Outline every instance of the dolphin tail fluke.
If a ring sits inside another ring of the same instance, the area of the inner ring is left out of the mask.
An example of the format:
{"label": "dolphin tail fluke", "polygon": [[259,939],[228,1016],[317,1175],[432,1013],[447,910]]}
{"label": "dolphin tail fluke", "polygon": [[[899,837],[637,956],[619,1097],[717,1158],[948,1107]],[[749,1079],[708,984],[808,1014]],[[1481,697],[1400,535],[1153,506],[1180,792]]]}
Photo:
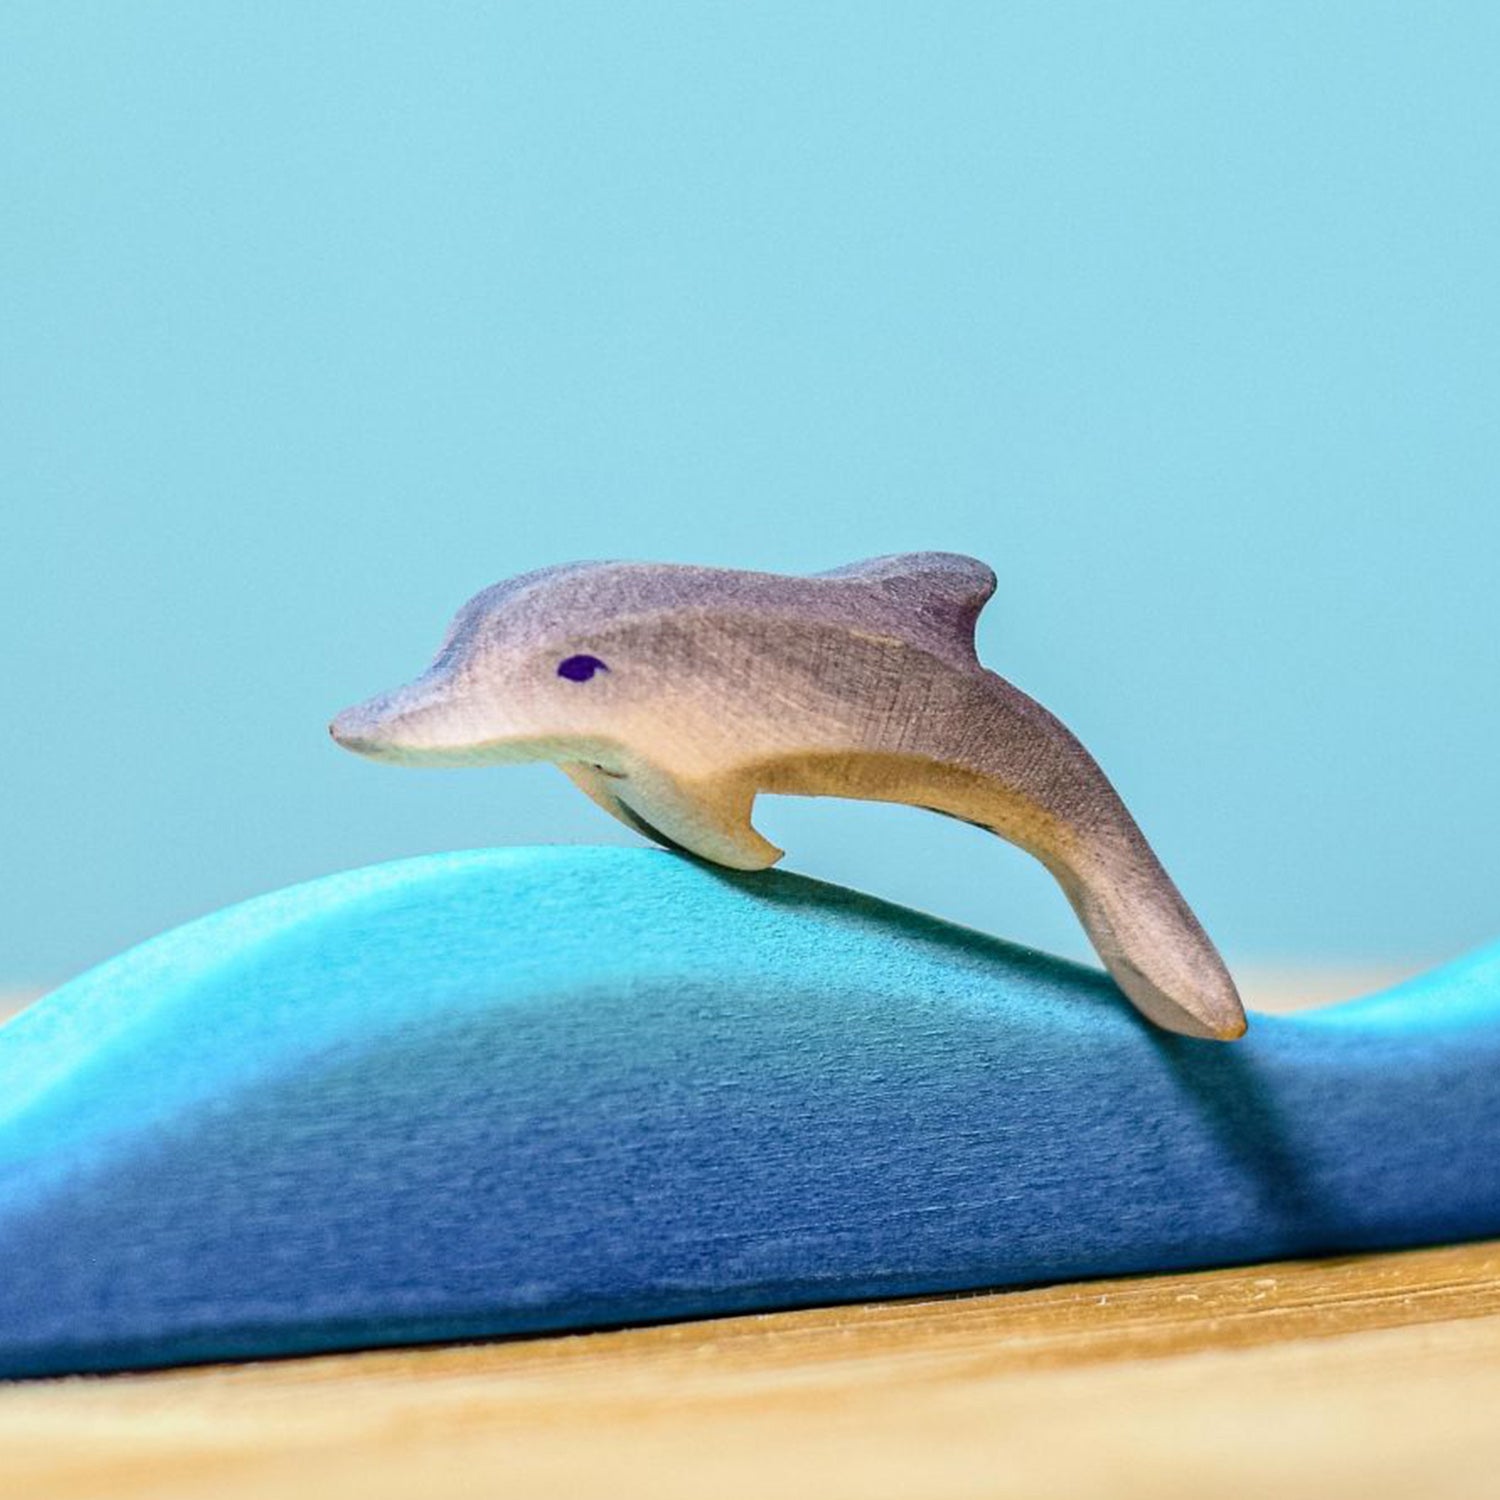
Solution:
{"label": "dolphin tail fluke", "polygon": [[1246,1017],[1236,986],[1221,956],[1142,837],[1134,847],[1080,862],[1084,869],[1054,870],[1108,972],[1139,1011],[1162,1028],[1195,1037],[1232,1042],[1246,1032]]}

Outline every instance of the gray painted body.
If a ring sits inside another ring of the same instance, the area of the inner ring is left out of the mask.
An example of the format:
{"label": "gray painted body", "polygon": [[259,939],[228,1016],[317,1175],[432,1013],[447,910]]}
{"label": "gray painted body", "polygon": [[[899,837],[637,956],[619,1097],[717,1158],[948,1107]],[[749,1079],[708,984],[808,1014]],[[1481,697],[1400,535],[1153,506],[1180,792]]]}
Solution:
{"label": "gray painted body", "polygon": [[996,585],[993,571],[975,559],[928,552],[880,559],[809,577],[642,563],[579,563],[528,574],[485,590],[459,611],[433,665],[411,684],[346,711],[330,727],[336,741],[361,754],[397,763],[465,765],[553,760],[605,810],[653,838],[736,869],[764,869],[782,854],[752,828],[750,814],[757,791],[907,802],[985,826],[1037,856],[1058,879],[1111,975],[1142,1013],[1173,1031],[1228,1040],[1244,1032],[1244,1012],[1224,964],[1097,763],[1056,717],[977,660],[974,621]]}

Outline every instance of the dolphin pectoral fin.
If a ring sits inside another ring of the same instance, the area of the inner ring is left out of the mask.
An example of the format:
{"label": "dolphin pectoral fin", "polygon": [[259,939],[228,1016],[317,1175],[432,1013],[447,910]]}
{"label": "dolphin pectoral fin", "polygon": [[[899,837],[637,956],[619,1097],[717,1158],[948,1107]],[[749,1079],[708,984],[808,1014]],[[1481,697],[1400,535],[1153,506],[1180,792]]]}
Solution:
{"label": "dolphin pectoral fin", "polygon": [[639,834],[661,844],[733,869],[760,870],[775,864],[785,853],[760,835],[750,822],[753,792],[725,784],[697,782],[655,769],[619,777],[585,764],[564,764],[561,769],[599,806]]}
{"label": "dolphin pectoral fin", "polygon": [[580,762],[558,762],[559,767],[573,783],[603,810],[630,826],[629,820],[622,816],[619,803],[611,788],[619,778],[593,765]]}
{"label": "dolphin pectoral fin", "polygon": [[647,820],[621,799],[614,789],[618,781],[626,779],[591,765],[580,763],[560,763],[560,769],[603,810],[636,833],[652,841],[683,852],[694,853]]}
{"label": "dolphin pectoral fin", "polygon": [[686,781],[662,772],[620,783],[613,789],[629,820],[649,836],[726,867],[743,870],[760,870],[775,864],[785,852],[759,835],[750,822],[753,793],[724,785]]}

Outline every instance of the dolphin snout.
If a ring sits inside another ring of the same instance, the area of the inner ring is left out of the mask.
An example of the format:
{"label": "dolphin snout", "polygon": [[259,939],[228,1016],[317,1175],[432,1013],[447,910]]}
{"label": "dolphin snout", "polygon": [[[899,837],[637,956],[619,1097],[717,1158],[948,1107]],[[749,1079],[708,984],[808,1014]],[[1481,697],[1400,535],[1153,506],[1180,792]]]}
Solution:
{"label": "dolphin snout", "polygon": [[388,699],[376,699],[346,709],[335,716],[328,726],[329,734],[338,745],[355,753],[377,758],[394,750],[399,714],[393,713]]}
{"label": "dolphin snout", "polygon": [[367,758],[394,764],[437,766],[482,763],[496,736],[493,706],[476,702],[463,679],[435,669],[411,683],[344,710],[329,723],[330,736],[342,747]]}
{"label": "dolphin snout", "polygon": [[461,709],[462,695],[446,672],[430,671],[410,683],[388,690],[342,711],[330,722],[329,733],[337,744],[356,753],[381,760],[405,760],[449,739],[454,726],[451,722]]}

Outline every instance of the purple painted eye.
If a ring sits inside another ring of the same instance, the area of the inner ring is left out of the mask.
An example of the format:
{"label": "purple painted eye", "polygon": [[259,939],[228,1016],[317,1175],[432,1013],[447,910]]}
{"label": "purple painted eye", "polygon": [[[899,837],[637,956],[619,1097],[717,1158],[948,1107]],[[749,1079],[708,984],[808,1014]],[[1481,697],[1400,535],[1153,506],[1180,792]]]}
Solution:
{"label": "purple painted eye", "polygon": [[587,654],[568,656],[560,662],[557,668],[557,675],[573,682],[585,682],[592,678],[597,672],[609,670],[606,664],[598,658]]}

